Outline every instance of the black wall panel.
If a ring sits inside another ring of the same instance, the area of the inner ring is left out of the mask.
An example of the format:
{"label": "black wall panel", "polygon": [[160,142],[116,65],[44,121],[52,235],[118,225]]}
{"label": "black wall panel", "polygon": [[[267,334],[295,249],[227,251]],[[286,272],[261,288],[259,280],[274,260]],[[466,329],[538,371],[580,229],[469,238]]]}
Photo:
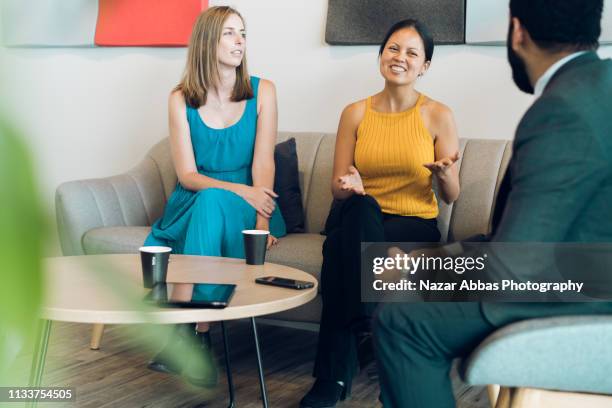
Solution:
{"label": "black wall panel", "polygon": [[329,0],[326,27],[326,42],[333,45],[358,45],[379,44],[390,26],[397,21],[407,18],[415,18],[425,23],[437,44],[460,44],[465,42],[465,0]]}

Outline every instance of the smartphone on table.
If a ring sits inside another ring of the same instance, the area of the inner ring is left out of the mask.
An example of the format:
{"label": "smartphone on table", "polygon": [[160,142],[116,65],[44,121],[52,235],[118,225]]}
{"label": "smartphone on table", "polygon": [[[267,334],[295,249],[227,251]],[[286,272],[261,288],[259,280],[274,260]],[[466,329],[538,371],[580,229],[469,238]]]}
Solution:
{"label": "smartphone on table", "polygon": [[306,281],[303,281],[285,278],[272,276],[267,276],[265,277],[256,278],[255,282],[260,284],[283,287],[288,288],[300,290],[314,287],[314,283]]}

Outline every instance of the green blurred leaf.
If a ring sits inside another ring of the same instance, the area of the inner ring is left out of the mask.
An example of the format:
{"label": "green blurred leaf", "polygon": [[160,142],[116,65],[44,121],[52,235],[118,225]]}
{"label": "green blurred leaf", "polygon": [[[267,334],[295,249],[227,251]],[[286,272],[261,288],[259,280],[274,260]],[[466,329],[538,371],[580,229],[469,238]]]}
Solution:
{"label": "green blurred leaf", "polygon": [[[31,353],[35,332],[35,327],[39,314],[42,293],[41,270],[42,246],[46,228],[32,168],[32,164],[28,151],[15,130],[0,119],[0,384],[15,385],[26,384],[27,372],[14,365],[18,364],[17,354]],[[16,373],[25,373],[23,378],[16,378]]]}
{"label": "green blurred leaf", "polygon": [[[48,238],[47,232],[48,228],[38,192],[31,159],[26,147],[17,131],[0,118],[0,386],[28,386],[30,363],[37,334],[37,326],[40,318],[43,283],[42,265],[44,240]],[[131,326],[130,335],[138,339],[144,347],[152,352],[159,349],[171,335],[172,327],[167,325],[157,326],[150,313],[156,309],[142,303],[142,292],[124,284],[123,274],[115,266],[98,263],[93,256],[82,267],[96,270],[101,283],[113,288],[128,309],[142,314],[142,321],[149,324]],[[202,358],[198,345],[189,340],[189,347],[173,351],[169,357],[179,363]]]}

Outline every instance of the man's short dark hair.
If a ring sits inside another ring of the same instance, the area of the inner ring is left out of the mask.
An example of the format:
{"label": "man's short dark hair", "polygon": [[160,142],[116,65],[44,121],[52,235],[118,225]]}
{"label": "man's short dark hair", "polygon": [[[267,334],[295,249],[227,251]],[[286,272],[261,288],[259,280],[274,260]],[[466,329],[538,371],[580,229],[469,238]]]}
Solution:
{"label": "man's short dark hair", "polygon": [[603,10],[603,0],[510,0],[510,13],[512,17],[516,17],[526,29],[535,43],[541,48],[552,52],[567,51],[590,50],[597,49],[599,45],[598,40],[601,33],[601,18]]}

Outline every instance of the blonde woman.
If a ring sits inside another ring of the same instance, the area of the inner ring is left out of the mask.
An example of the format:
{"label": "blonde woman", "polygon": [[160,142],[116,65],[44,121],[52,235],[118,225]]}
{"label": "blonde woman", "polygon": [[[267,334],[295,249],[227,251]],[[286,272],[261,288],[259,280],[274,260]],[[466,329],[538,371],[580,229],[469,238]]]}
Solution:
{"label": "blonde woman", "polygon": [[[182,80],[169,96],[170,147],[178,181],[176,188],[169,199],[162,217],[154,223],[144,245],[165,245],[173,248],[173,253],[244,258],[241,230],[257,229],[270,231],[268,246],[274,245],[279,237],[285,235],[285,224],[274,200],[277,196],[272,190],[275,170],[273,157],[277,130],[277,112],[275,88],[272,82],[248,75],[246,59],[246,32],[242,16],[230,6],[210,7],[197,18],[189,44],[186,69]],[[216,381],[207,324],[198,323],[196,330],[182,327],[163,350],[153,358],[148,367],[158,371],[176,373],[182,370],[167,357],[171,349],[185,343],[186,337],[196,336],[205,356],[199,361],[187,361],[181,372],[192,384],[211,387]]]}

